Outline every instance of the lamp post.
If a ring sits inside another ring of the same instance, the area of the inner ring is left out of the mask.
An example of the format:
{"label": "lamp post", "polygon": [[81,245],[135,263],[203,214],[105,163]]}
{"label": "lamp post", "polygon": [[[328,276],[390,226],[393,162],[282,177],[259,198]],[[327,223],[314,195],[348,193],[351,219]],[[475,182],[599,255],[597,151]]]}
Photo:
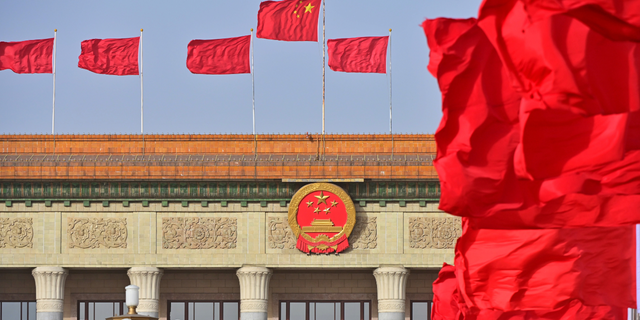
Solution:
{"label": "lamp post", "polygon": [[141,315],[137,314],[136,309],[139,303],[139,287],[134,285],[130,285],[125,287],[126,297],[126,301],[125,303],[128,308],[128,313],[125,315],[115,316],[104,319],[106,320],[158,320],[158,318],[149,316]]}

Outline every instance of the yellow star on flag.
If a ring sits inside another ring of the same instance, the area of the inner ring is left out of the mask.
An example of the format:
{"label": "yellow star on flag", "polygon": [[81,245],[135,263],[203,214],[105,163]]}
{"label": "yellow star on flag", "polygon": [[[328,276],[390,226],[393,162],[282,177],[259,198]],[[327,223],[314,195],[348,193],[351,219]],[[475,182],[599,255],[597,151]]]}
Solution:
{"label": "yellow star on flag", "polygon": [[309,201],[306,203],[308,207],[311,207],[313,204],[313,202],[311,201]]}
{"label": "yellow star on flag", "polygon": [[307,12],[311,13],[313,8],[316,6],[312,6],[310,2],[308,5],[308,6],[305,7],[305,13]]}
{"label": "yellow star on flag", "polygon": [[338,205],[338,202],[336,201],[332,201],[331,204],[332,207],[334,207]]}
{"label": "yellow star on flag", "polygon": [[323,191],[321,191],[321,193],[318,197],[317,195],[315,196],[318,200],[317,204],[320,205],[318,204],[325,203],[323,204],[327,205],[326,199],[330,197],[328,196],[324,196]]}
{"label": "yellow star on flag", "polygon": [[319,213],[320,211],[319,207],[316,207],[314,211],[314,213]]}
{"label": "yellow star on flag", "polygon": [[330,213],[330,208],[326,208],[323,210],[325,213],[326,214]]}

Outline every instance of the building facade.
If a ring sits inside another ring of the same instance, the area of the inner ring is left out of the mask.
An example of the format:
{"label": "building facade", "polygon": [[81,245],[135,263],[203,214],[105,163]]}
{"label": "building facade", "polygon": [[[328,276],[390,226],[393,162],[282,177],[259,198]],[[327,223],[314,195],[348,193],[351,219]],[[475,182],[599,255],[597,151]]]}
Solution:
{"label": "building facade", "polygon": [[[328,135],[323,139],[315,135],[65,135],[59,136],[5,135],[0,138],[0,320],[77,320],[99,320],[125,312],[124,287],[132,283],[141,287],[138,312],[168,320],[375,320],[428,319],[432,293],[431,286],[443,262],[453,263],[455,241],[461,232],[460,221],[438,210],[439,184],[432,162],[436,154],[433,135]],[[303,186],[321,182],[344,189],[355,210],[355,222],[348,238],[349,247],[338,253],[308,253],[298,249],[296,231],[291,226],[292,199]]]}

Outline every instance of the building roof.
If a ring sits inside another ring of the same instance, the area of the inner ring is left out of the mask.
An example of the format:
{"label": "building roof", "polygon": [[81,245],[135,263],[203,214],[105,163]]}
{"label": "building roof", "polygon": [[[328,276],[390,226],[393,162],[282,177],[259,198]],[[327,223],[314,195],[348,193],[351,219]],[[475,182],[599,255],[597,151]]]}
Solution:
{"label": "building roof", "polygon": [[323,179],[372,179],[393,180],[438,179],[432,162],[435,157],[435,141],[433,135],[422,134],[396,135],[326,135],[324,141],[318,134],[276,135],[224,135],[55,135],[1,135],[0,179],[9,180],[224,180],[246,180],[267,179],[288,180]]}

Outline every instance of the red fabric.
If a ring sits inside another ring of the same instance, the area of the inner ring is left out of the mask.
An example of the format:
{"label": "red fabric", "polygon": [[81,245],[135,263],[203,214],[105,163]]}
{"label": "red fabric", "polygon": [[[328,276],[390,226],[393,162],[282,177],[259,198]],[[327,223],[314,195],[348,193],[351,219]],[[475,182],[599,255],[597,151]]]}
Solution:
{"label": "red fabric", "polygon": [[635,226],[603,228],[579,228],[540,230],[505,230],[473,229],[463,220],[463,233],[456,246],[455,265],[461,296],[472,311],[476,309],[489,309],[502,311],[525,310],[551,310],[565,307],[574,299],[585,305],[631,308],[636,307],[635,274]]}
{"label": "red fabric", "polygon": [[331,39],[327,41],[328,54],[329,58],[328,64],[332,71],[347,72],[370,73],[386,73],[386,60],[387,54],[388,36],[382,37],[366,37],[335,39]]}
{"label": "red fabric", "polygon": [[139,75],[138,63],[139,37],[134,38],[114,39],[94,39],[82,41],[81,46],[82,51],[79,57],[78,67],[100,74],[119,75]]}
{"label": "red fabric", "polygon": [[250,73],[250,49],[251,35],[239,37],[211,40],[193,40],[188,44],[187,67],[192,73],[201,74],[235,74]]}
{"label": "red fabric", "polygon": [[[594,167],[623,159],[625,150],[625,113],[640,110],[639,74],[640,66],[640,49],[636,42],[612,40],[601,34],[605,29],[623,30],[606,24],[608,20],[597,15],[597,9],[591,6],[582,6],[567,13],[548,16],[540,14],[532,22],[528,19],[541,4],[537,2],[531,5],[514,0],[486,0],[480,11],[480,25],[498,50],[513,79],[512,84],[524,94],[521,109],[521,143],[516,155],[516,171],[519,176],[532,179],[547,179],[567,172],[590,170]],[[590,22],[586,26],[581,20]]]}
{"label": "red fabric", "polygon": [[48,39],[32,40],[13,42],[0,42],[0,70],[10,69],[16,73],[52,73],[52,60],[54,40],[52,37]]}
{"label": "red fabric", "polygon": [[289,41],[318,41],[318,19],[321,8],[321,0],[285,0],[281,1],[265,1],[260,4],[260,8],[258,14],[257,37],[267,39]]}
{"label": "red fabric", "polygon": [[431,316],[431,320],[535,320],[590,320],[605,319],[610,320],[621,319],[627,319],[627,310],[623,308],[604,306],[584,306],[577,300],[573,300],[565,306],[559,309],[553,310],[535,310],[503,312],[503,311],[487,309],[471,311],[466,304],[460,295],[457,279],[455,274],[456,267],[445,263],[433,285],[433,291],[434,295]]}

